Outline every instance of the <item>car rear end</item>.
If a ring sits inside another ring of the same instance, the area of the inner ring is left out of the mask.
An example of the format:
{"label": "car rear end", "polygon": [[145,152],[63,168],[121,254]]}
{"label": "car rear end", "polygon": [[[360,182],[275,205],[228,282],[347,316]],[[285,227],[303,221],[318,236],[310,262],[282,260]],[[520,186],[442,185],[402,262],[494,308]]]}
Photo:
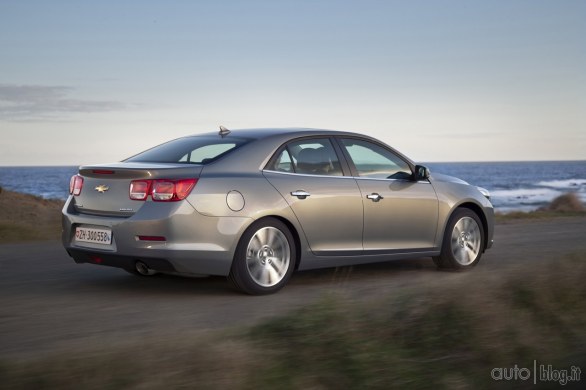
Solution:
{"label": "car rear end", "polygon": [[[205,140],[195,138],[180,141],[173,147],[162,145],[163,152],[156,148],[119,163],[80,167],[79,173],[71,178],[70,195],[63,209],[63,245],[71,257],[78,263],[90,263],[118,267],[131,271],[144,270],[173,273],[226,275],[229,271],[234,249],[234,238],[217,233],[218,218],[202,215],[193,206],[192,194],[196,189],[204,166],[227,151],[221,149],[209,150],[209,145],[226,145],[226,141],[212,138]],[[195,148],[200,148],[206,148],[196,159],[188,156]],[[237,142],[229,145],[234,150],[237,146]]]}

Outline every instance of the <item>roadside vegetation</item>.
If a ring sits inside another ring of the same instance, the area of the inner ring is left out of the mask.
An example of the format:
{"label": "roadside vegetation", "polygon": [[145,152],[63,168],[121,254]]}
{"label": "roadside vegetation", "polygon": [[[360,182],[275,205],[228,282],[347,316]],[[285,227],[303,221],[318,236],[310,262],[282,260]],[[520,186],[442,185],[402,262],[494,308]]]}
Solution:
{"label": "roadside vegetation", "polygon": [[449,284],[432,281],[415,289],[401,291],[400,295],[384,296],[366,303],[344,292],[325,296],[321,301],[287,315],[268,320],[251,327],[187,337],[179,334],[177,340],[149,338],[135,344],[102,345],[26,360],[0,362],[0,384],[7,389],[145,389],[176,388],[243,389],[350,389],[363,388],[382,389],[395,388],[434,389],[550,388],[558,383],[540,382],[535,387],[532,381],[497,382],[491,379],[491,369],[518,366],[532,368],[534,359],[564,370],[575,365],[586,369],[586,252],[553,261],[534,264],[531,269],[511,266],[501,269],[454,275]]}
{"label": "roadside vegetation", "polygon": [[56,199],[46,199],[37,196],[9,191],[0,187],[0,243],[42,240],[56,240],[60,238],[61,232],[61,212],[64,202]]}
{"label": "roadside vegetation", "polygon": [[509,222],[519,220],[530,220],[549,219],[559,217],[567,217],[586,216],[586,208],[575,193],[568,193],[559,196],[551,201],[548,205],[542,207],[534,211],[528,212],[524,212],[496,213],[495,218],[497,223],[500,222]]}

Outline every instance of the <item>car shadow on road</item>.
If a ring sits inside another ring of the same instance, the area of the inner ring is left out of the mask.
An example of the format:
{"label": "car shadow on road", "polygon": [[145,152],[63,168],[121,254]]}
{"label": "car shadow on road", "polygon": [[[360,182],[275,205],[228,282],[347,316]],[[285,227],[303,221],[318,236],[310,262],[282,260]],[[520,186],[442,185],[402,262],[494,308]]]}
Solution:
{"label": "car shadow on road", "polygon": [[[231,288],[229,281],[224,277],[218,276],[196,277],[190,277],[162,274],[154,276],[143,276],[131,275],[121,270],[115,269],[100,269],[82,273],[79,282],[86,289],[98,289],[113,292],[121,292],[129,294],[153,295],[203,295],[218,296],[235,295],[246,296]],[[377,263],[303,271],[294,273],[285,290],[328,287],[348,284],[370,282],[374,283],[395,281],[417,275],[435,273],[437,270],[430,258],[407,260],[395,260],[387,262]]]}

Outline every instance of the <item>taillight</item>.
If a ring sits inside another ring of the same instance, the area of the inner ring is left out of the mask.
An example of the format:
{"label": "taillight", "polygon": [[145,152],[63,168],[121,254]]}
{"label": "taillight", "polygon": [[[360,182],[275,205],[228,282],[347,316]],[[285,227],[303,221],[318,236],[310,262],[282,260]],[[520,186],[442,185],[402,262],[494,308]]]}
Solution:
{"label": "taillight", "polygon": [[130,199],[144,201],[151,195],[153,201],[161,202],[178,201],[185,199],[190,193],[196,184],[198,179],[186,179],[176,180],[158,179],[156,180],[136,180],[131,182],[130,187]]}
{"label": "taillight", "polygon": [[136,180],[131,182],[130,187],[129,193],[130,199],[135,200],[140,200],[142,201],[146,200],[150,192],[151,180]]}
{"label": "taillight", "polygon": [[154,180],[153,186],[151,194],[154,201],[169,201],[174,198],[175,192],[175,185],[172,181],[158,180]]}
{"label": "taillight", "polygon": [[80,195],[82,190],[83,184],[83,177],[82,177],[78,175],[73,175],[70,180],[69,193],[72,195],[76,196]]}
{"label": "taillight", "polygon": [[178,200],[182,200],[186,198],[190,193],[194,187],[197,181],[197,179],[187,179],[183,180],[179,180],[175,182],[175,192],[177,199]]}

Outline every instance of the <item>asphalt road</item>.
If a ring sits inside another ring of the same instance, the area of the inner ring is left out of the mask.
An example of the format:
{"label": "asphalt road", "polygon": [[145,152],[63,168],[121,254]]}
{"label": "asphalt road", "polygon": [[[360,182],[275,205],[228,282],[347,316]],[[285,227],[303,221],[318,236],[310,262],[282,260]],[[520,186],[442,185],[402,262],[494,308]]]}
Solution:
{"label": "asphalt road", "polygon": [[[81,349],[88,345],[105,345],[168,337],[176,338],[220,328],[236,327],[251,324],[268,317],[285,313],[336,292],[367,300],[405,288],[427,288],[430,279],[436,285],[467,277],[470,273],[438,272],[429,258],[297,273],[283,290],[275,295],[255,297],[240,294],[231,290],[224,277],[188,278],[165,276],[147,278],[135,276],[114,268],[84,264],[79,266],[71,260],[58,242],[33,243],[0,245],[0,358],[34,357],[42,354]],[[510,266],[530,266],[535,261],[553,261],[570,252],[586,251],[586,218],[575,217],[543,221],[518,222],[497,226],[494,248],[487,252],[473,273],[505,271]]]}

